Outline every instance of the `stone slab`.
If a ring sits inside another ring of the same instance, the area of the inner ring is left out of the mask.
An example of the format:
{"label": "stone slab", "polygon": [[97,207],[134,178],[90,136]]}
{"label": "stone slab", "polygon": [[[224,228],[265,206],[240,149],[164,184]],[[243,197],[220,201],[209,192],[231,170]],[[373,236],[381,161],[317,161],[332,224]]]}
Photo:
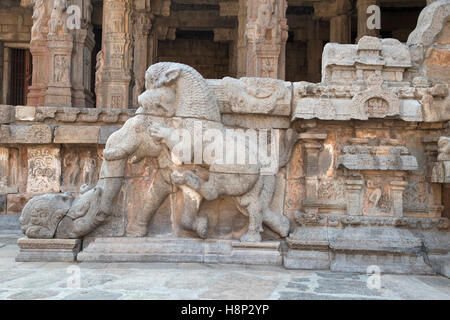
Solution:
{"label": "stone slab", "polygon": [[78,239],[36,239],[20,238],[17,242],[20,250],[18,255],[16,257],[16,262],[35,262],[39,261],[48,262],[71,262],[76,261],[76,257],[81,248],[82,241]]}
{"label": "stone slab", "polygon": [[0,143],[11,144],[48,144],[52,143],[53,130],[51,126],[42,124],[37,125],[2,125],[0,128]]}
{"label": "stone slab", "polygon": [[330,259],[331,254],[329,251],[309,250],[301,250],[289,249],[284,256],[283,262],[283,266],[288,269],[309,269],[307,270],[329,269],[331,260]]}
{"label": "stone slab", "polygon": [[98,126],[75,126],[66,125],[62,126],[58,126],[55,130],[55,134],[54,143],[66,143],[97,144],[99,139],[99,135],[100,129]]}
{"label": "stone slab", "polygon": [[330,266],[330,270],[336,272],[348,272],[367,273],[368,267],[371,266],[376,266],[380,268],[381,273],[410,274],[436,274],[431,267],[425,263],[423,256],[419,254],[416,255],[399,253],[381,253],[359,252],[343,252],[336,252]]}
{"label": "stone slab", "polygon": [[77,261],[90,262],[151,262],[202,263],[227,263],[251,265],[282,265],[282,259],[279,242],[268,242],[247,244],[229,240],[201,240],[197,239],[147,238],[91,238],[85,240],[83,251],[78,254]]}
{"label": "stone slab", "polygon": [[422,252],[422,240],[410,231],[405,229],[382,227],[346,227],[336,234],[334,237],[330,238],[330,248],[336,251],[372,252],[412,254],[418,254]]}
{"label": "stone slab", "polygon": [[427,256],[430,263],[434,271],[438,272],[437,273],[447,277],[448,278],[450,278],[450,254],[448,253],[446,254],[428,254]]}

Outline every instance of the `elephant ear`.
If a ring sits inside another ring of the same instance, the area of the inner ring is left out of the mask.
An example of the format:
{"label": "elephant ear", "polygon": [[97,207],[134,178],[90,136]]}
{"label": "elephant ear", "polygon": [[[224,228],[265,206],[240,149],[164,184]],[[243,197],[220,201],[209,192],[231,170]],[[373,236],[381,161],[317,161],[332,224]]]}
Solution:
{"label": "elephant ear", "polygon": [[166,71],[165,76],[164,83],[165,85],[169,85],[179,77],[181,73],[181,69],[177,67],[173,67]]}

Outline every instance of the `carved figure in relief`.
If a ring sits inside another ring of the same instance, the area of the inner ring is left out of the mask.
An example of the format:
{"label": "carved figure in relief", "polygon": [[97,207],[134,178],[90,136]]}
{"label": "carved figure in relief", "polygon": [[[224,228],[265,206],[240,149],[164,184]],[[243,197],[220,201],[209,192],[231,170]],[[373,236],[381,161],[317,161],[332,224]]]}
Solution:
{"label": "carved figure in relief", "polygon": [[66,185],[76,185],[78,184],[79,176],[80,172],[79,159],[75,152],[70,152],[66,153],[63,159],[63,163],[65,172],[64,177],[64,181]]}
{"label": "carved figure in relief", "polygon": [[[172,157],[174,144],[172,132],[178,128],[187,129],[193,136],[194,123],[200,121],[205,129],[212,128],[222,131],[226,129],[221,122],[220,112],[214,96],[208,84],[199,73],[189,66],[175,63],[159,63],[150,67],[146,74],[146,90],[139,98],[140,107],[135,116],[127,121],[122,128],[111,135],[107,142],[103,153],[104,159],[100,172],[100,178],[96,186],[77,197],[68,214],[60,224],[59,237],[82,237],[101,225],[113,212],[114,202],[121,188],[127,161],[137,162],[146,157],[158,158],[159,165],[148,191],[142,211],[138,215],[127,227],[127,235],[132,236],[145,236],[152,217],[167,197],[174,192],[174,186],[181,191],[182,205],[181,226],[186,229],[194,231],[202,238],[206,237],[208,229],[208,217],[199,217],[198,212],[203,199],[212,200],[222,196],[230,196],[236,199],[239,210],[249,217],[248,231],[241,237],[241,241],[260,241],[263,223],[283,237],[287,236],[290,228],[289,219],[281,213],[271,211],[270,207],[275,191],[275,174],[263,175],[259,172],[264,164],[204,164],[197,169]],[[280,158],[280,167],[284,166],[288,161],[297,136],[293,130],[289,130],[285,137]],[[93,163],[88,168],[93,169]]]}
{"label": "carved figure in relief", "polygon": [[262,41],[267,40],[272,40],[273,34],[272,36],[272,31],[277,25],[277,5],[276,0],[259,0],[258,7],[258,40]]}
{"label": "carved figure in relief", "polygon": [[68,33],[67,26],[66,27],[67,16],[66,12],[67,8],[67,0],[54,0],[53,7],[50,18],[49,22],[48,22],[50,27],[49,32],[51,34],[56,34],[58,35]]}
{"label": "carved figure in relief", "polygon": [[97,166],[97,161],[94,157],[91,151],[87,151],[85,156],[80,162],[83,173],[83,183],[86,184],[93,184],[95,178]]}
{"label": "carved figure in relief", "polygon": [[63,82],[67,82],[68,80],[68,67],[67,58],[64,56],[55,56],[55,82],[58,83]]}
{"label": "carved figure in relief", "polygon": [[[225,168],[213,163],[208,169],[210,173],[208,181],[201,178],[192,170],[186,169],[182,164],[172,165],[170,180],[182,190],[184,208],[181,222],[184,228],[195,231],[202,238],[206,237],[207,229],[207,218],[197,216],[202,199],[213,200],[221,196],[233,196],[238,198],[241,209],[247,213],[250,219],[249,230],[240,240],[245,241],[260,241],[263,221],[282,236],[286,236],[289,229],[289,220],[281,214],[271,212],[268,208],[273,196],[275,180],[273,176],[260,177],[258,169],[248,165],[244,165],[240,174],[233,173]],[[181,117],[178,122],[178,128],[192,129],[192,121],[204,121],[205,127],[212,126],[220,130],[225,129],[219,121],[220,117],[217,105],[204,79],[193,69],[184,65],[173,63],[159,63],[150,67],[146,75],[146,84],[147,90],[139,98],[140,108],[137,112],[137,118],[147,115],[159,115]],[[111,149],[107,147],[104,153],[105,159],[110,161],[130,156],[135,157],[130,151],[140,150],[141,138],[123,140],[116,137],[124,137],[137,131],[145,137],[149,131],[153,137],[162,142],[163,146],[170,151],[174,146],[175,141],[171,138],[173,132],[177,127],[163,121],[153,121],[147,116],[148,130],[141,129],[142,124],[138,122],[139,129],[133,126],[134,120],[112,135],[110,139],[122,141]],[[149,221],[164,200],[171,192],[171,188],[166,178],[157,175],[150,189],[147,209],[136,220],[136,224],[128,226],[128,233],[137,236],[145,235]]]}
{"label": "carved figure in relief", "polygon": [[438,141],[438,150],[439,154],[438,156],[438,160],[450,160],[450,137],[440,137]]}
{"label": "carved figure in relief", "polygon": [[43,0],[34,0],[34,5],[32,19],[33,21],[33,25],[31,31],[31,40],[41,40],[44,38],[43,35],[45,31],[45,22],[44,20],[46,7],[45,9],[45,1]]}
{"label": "carved figure in relief", "polygon": [[271,113],[276,107],[278,101],[284,99],[287,90],[282,81],[273,79],[249,78],[242,78],[238,80],[233,78],[225,77],[223,81],[228,90],[227,89],[228,95],[227,97],[233,112],[238,112],[246,113],[250,112]]}

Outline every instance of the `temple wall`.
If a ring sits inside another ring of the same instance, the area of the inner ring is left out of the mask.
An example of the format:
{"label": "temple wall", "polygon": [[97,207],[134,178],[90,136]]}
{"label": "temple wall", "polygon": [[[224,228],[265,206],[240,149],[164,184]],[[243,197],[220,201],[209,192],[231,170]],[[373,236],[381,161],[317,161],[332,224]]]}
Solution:
{"label": "temple wall", "polygon": [[[39,237],[22,220],[22,228],[29,238],[75,238],[76,241],[85,240],[88,255],[90,240],[133,237],[128,228],[139,223],[144,207],[156,204],[147,202],[173,180],[171,168],[159,158],[147,156],[133,164],[131,154],[107,161],[104,154],[108,138],[120,130],[126,135],[120,141],[109,140],[125,149],[140,139],[147,138],[140,144],[148,146],[155,113],[166,121],[185,125],[190,118],[231,129],[277,130],[286,159],[270,180],[270,201],[264,214],[278,213],[278,221],[289,220],[289,232],[279,232],[277,222],[267,221],[249,240],[262,244],[245,244],[252,218],[233,197],[222,196],[211,201],[201,201],[173,183],[149,224],[139,234],[150,238],[233,240],[236,250],[266,250],[276,256],[274,264],[284,264],[287,268],[330,269],[337,271],[365,272],[366,265],[377,262],[386,267],[387,272],[444,273],[440,268],[448,260],[450,217],[450,37],[448,2],[440,0],[423,9],[416,28],[405,43],[394,39],[380,39],[378,30],[368,30],[361,18],[370,0],[357,1],[354,9],[350,1],[315,2],[313,6],[276,0],[269,24],[261,11],[257,0],[208,4],[184,3],[182,1],[153,1],[103,0],[103,6],[97,0],[91,17],[90,1],[85,2],[81,29],[69,31],[53,17],[58,11],[38,4],[32,9],[51,22],[36,26],[38,32],[30,32],[30,8],[5,9],[23,17],[24,27],[12,27],[16,40],[1,39],[8,36],[2,24],[0,30],[0,47],[14,41],[28,42],[33,57],[33,84],[29,87],[27,106],[0,105],[0,214],[28,216],[30,210],[22,210],[34,196],[68,197],[78,205],[84,201],[92,205],[93,218],[101,203],[95,203],[96,192],[112,192],[107,207],[110,209],[80,236],[69,233],[72,220],[78,217],[65,216],[62,225],[56,224],[52,233]],[[158,64],[158,68],[170,68],[153,74],[160,81],[145,79],[148,66],[158,62],[180,62],[191,66],[201,74],[188,78],[185,73],[194,73],[189,67],[179,64]],[[189,221],[186,223],[185,206],[210,224],[206,231]],[[94,26],[102,32],[101,51],[93,58],[100,43],[96,43]],[[395,31],[404,42],[407,29]],[[201,33],[204,38],[195,40],[186,36]],[[196,166],[194,169],[209,177],[215,173],[200,171]],[[27,40],[16,30],[27,30]],[[428,253],[432,265],[422,257]],[[13,22],[9,16],[0,23]],[[263,196],[252,200],[264,202]],[[356,25],[351,21],[358,16]]]}

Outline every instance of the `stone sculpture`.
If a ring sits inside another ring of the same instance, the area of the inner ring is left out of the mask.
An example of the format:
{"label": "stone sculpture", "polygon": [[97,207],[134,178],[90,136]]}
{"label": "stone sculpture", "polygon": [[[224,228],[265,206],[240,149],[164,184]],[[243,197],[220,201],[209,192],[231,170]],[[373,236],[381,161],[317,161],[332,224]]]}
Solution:
{"label": "stone sculpture", "polygon": [[66,24],[67,16],[66,12],[67,6],[67,0],[54,0],[53,8],[51,13],[49,22],[48,23],[50,27],[49,32],[51,34],[58,34],[67,33],[67,28]]}
{"label": "stone sculpture", "polygon": [[[175,129],[185,129],[193,134],[194,122],[198,121],[206,128],[212,128],[225,132],[225,127],[220,121],[220,114],[216,99],[207,83],[198,72],[189,66],[173,63],[159,63],[150,67],[146,75],[146,90],[139,98],[140,107],[135,116],[127,121],[122,128],[111,135],[106,144],[99,182],[95,187],[82,186],[81,196],[76,197],[66,214],[58,217],[61,221],[60,228],[56,233],[58,237],[80,238],[92,231],[107,219],[111,213],[114,199],[118,194],[124,174],[126,161],[130,158],[133,164],[147,157],[157,158],[160,166],[149,189],[144,207],[135,222],[128,225],[127,232],[129,236],[145,236],[151,219],[164,200],[177,188],[181,189],[183,203],[181,224],[185,229],[194,231],[202,238],[207,238],[208,224],[207,218],[198,216],[198,211],[203,198],[210,201],[225,196],[236,197],[239,210],[250,218],[248,232],[241,237],[241,241],[260,242],[263,223],[283,237],[287,236],[290,226],[288,218],[269,209],[275,191],[275,172],[268,175],[262,173],[261,163],[240,165],[215,163],[200,165],[197,169],[174,158],[173,149],[176,143],[172,138]],[[290,153],[296,141],[296,136],[293,130],[289,130],[284,139],[280,167],[284,166],[289,159]],[[246,146],[247,151],[252,147]]]}

